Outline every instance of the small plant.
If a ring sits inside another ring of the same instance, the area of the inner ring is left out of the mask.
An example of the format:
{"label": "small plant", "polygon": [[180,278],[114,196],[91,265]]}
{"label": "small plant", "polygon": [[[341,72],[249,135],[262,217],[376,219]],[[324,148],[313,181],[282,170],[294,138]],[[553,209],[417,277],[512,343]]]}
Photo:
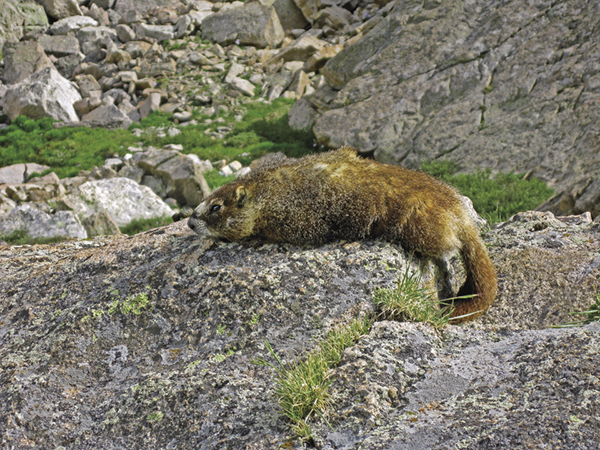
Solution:
{"label": "small plant", "polygon": [[223,335],[225,333],[226,327],[225,325],[221,324],[219,324],[217,328],[217,334],[219,335]]}
{"label": "small plant", "polygon": [[535,178],[525,180],[522,175],[511,173],[499,173],[492,177],[490,169],[480,170],[473,174],[453,174],[458,170],[458,166],[452,161],[435,161],[422,164],[423,171],[445,182],[454,186],[464,195],[470,198],[476,211],[491,224],[506,220],[515,213],[533,209],[551,197],[555,192],[544,183]]}
{"label": "small plant", "polygon": [[266,348],[277,363],[273,364],[261,359],[253,360],[256,364],[270,367],[276,371],[278,376],[276,391],[282,411],[292,422],[292,427],[295,433],[305,440],[311,439],[311,431],[307,421],[314,416],[319,416],[327,423],[325,416],[330,396],[329,387],[332,382],[332,373],[331,368],[335,367],[340,361],[344,350],[355,343],[359,338],[370,330],[372,322],[369,318],[356,318],[349,325],[332,330],[316,349],[307,354],[305,358],[286,366],[276,354],[270,344],[265,340]]}
{"label": "small plant", "polygon": [[47,238],[43,237],[34,238],[28,235],[27,230],[17,230],[9,235],[0,235],[0,239],[12,245],[26,245],[45,244],[49,244],[53,243],[62,242],[70,239],[69,237],[61,236]]}
{"label": "small plant", "polygon": [[435,327],[438,328],[448,324],[450,313],[444,311],[439,308],[438,303],[432,296],[431,292],[421,286],[421,273],[417,271],[410,272],[410,268],[408,264],[405,271],[399,278],[397,289],[378,289],[374,295],[374,302],[379,309],[381,317],[390,320],[411,321],[429,323]]}
{"label": "small plant", "polygon": [[579,320],[567,323],[562,325],[552,326],[552,328],[565,328],[578,327],[586,325],[593,322],[600,322],[600,294],[596,293],[594,302],[587,311],[580,312],[576,312],[570,313],[574,315],[584,316]]}
{"label": "small plant", "polygon": [[142,310],[146,308],[150,302],[148,294],[144,293],[139,294],[134,296],[129,296],[121,303],[120,308],[121,313],[126,314],[132,313],[136,315],[140,315]]}
{"label": "small plant", "polygon": [[164,413],[160,411],[157,412],[148,414],[145,419],[149,422],[161,422],[164,417]]}
{"label": "small plant", "polygon": [[130,236],[152,229],[167,225],[174,222],[171,217],[156,217],[158,218],[146,219],[135,219],[125,226],[120,228],[121,232]]}

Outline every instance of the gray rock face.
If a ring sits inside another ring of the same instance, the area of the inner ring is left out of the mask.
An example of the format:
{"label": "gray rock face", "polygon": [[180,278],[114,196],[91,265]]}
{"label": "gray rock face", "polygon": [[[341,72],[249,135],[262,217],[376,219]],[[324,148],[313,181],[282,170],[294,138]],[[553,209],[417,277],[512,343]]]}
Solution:
{"label": "gray rock face", "polygon": [[59,20],[52,24],[49,29],[49,32],[54,35],[66,35],[70,32],[73,32],[86,27],[94,27],[98,26],[98,22],[91,17],[83,16],[74,16]]}
{"label": "gray rock face", "polygon": [[58,58],[70,55],[76,55],[80,52],[79,41],[73,36],[60,36],[42,35],[38,41],[46,54],[55,56]]}
{"label": "gray rock face", "polygon": [[[286,365],[310,348],[337,324],[371,310],[374,289],[394,286],[406,266],[406,255],[399,247],[379,241],[339,242],[316,248],[303,248],[259,242],[223,243],[193,235],[183,222],[129,238],[109,237],[50,246],[0,247],[0,311],[13,332],[0,333],[0,409],[4,436],[16,436],[39,448],[67,447],[74,441],[89,448],[278,448],[283,445],[302,449],[277,405],[274,370],[251,363],[254,358],[272,359],[264,345],[265,337]],[[409,449],[472,448],[543,448],[549,441],[561,448],[596,449],[599,438],[600,334],[599,324],[573,329],[545,329],[549,325],[571,320],[570,311],[587,309],[594,297],[594,287],[600,274],[598,225],[582,217],[556,218],[546,213],[526,213],[491,231],[489,243],[500,281],[499,299],[482,319],[464,327],[448,327],[439,332],[426,325],[377,320],[369,333],[345,351],[339,365],[331,370],[331,407],[326,414],[333,431],[317,417],[309,420],[317,448]]]}
{"label": "gray rock face", "polygon": [[243,45],[250,45],[262,48],[269,46],[274,49],[280,44],[284,37],[284,33],[274,8],[261,5],[257,3],[251,3],[242,7],[221,11],[209,16],[202,21],[202,33],[205,38],[220,44],[230,44],[237,43]]}
{"label": "gray rock face", "polygon": [[48,16],[58,20],[73,16],[78,16],[82,15],[82,12],[77,1],[78,0],[35,0],[43,6]]}
{"label": "gray rock face", "polygon": [[34,163],[28,163],[26,164],[16,164],[0,168],[0,184],[20,184],[25,183],[28,176],[34,173],[40,173],[51,167]]}
{"label": "gray rock face", "polygon": [[17,0],[3,0],[0,9],[0,49],[7,40],[19,40],[25,33],[35,30],[42,30],[48,27],[48,19],[42,6],[32,1],[28,2]]}
{"label": "gray rock face", "polygon": [[3,48],[3,55],[6,69],[4,72],[3,82],[9,85],[15,84],[46,67],[53,67],[53,64],[45,53],[43,47],[38,43],[34,41],[26,41],[22,42],[7,42]]}
{"label": "gray rock face", "polygon": [[327,90],[317,91],[313,101],[320,114],[314,129],[320,143],[333,147],[350,144],[385,161],[401,162],[408,167],[419,167],[423,161],[442,158],[456,161],[465,172],[487,167],[503,171],[528,172],[554,185],[569,183],[551,208],[559,213],[582,212],[576,202],[586,191],[578,189],[598,178],[600,122],[598,103],[600,96],[600,66],[595,56],[600,52],[600,33],[593,18],[600,14],[600,4],[568,0],[556,4],[511,2],[492,7],[486,0],[471,3],[449,0],[425,7],[399,2],[387,16],[364,37],[331,59],[321,71],[336,91],[330,97]]}
{"label": "gray rock face", "polygon": [[33,207],[27,204],[17,206],[6,214],[0,216],[0,236],[6,236],[18,231],[25,231],[31,238],[42,238],[69,237],[83,239],[87,238],[87,233],[75,215],[69,211],[59,211],[52,215],[48,214]]}
{"label": "gray rock face", "polygon": [[135,219],[146,219],[159,218],[172,215],[173,211],[148,187],[139,185],[131,179],[117,177],[113,178],[86,182],[65,197],[62,201],[61,209],[72,209],[80,219],[84,220],[93,214],[107,211],[119,227],[123,227]]}
{"label": "gray rock face", "polygon": [[78,122],[79,120],[72,103],[82,99],[75,85],[64,78],[54,68],[46,67],[17,84],[11,86],[6,93],[3,106],[4,113],[13,121],[18,115],[24,115],[30,118],[37,119],[45,117],[51,117],[57,120]]}

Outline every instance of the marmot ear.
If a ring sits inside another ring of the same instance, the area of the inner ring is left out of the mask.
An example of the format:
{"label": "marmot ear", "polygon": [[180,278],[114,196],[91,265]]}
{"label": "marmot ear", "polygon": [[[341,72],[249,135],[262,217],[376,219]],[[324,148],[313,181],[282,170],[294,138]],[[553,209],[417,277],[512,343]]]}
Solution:
{"label": "marmot ear", "polygon": [[238,204],[238,206],[243,206],[247,198],[247,192],[245,186],[241,185],[243,186],[238,186],[236,189],[236,201]]}

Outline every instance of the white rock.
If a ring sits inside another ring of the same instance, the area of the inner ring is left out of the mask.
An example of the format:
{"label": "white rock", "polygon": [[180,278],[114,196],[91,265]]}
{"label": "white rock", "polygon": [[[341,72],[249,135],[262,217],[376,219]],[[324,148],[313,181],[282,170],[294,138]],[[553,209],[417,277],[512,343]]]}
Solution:
{"label": "white rock", "polygon": [[254,91],[255,87],[252,83],[247,80],[241,78],[235,77],[230,83],[232,87],[240,92],[245,95],[250,97],[254,97]]}
{"label": "white rock", "polygon": [[102,180],[89,181],[81,185],[64,199],[65,204],[72,208],[78,217],[83,220],[93,214],[105,211],[109,213],[119,227],[123,227],[135,219],[149,219],[170,216],[174,213],[170,207],[147,186],[142,186],[127,178],[116,177]]}
{"label": "white rock", "polygon": [[76,216],[70,211],[59,211],[52,215],[48,214],[30,206],[29,204],[23,204],[14,208],[4,216],[0,216],[0,235],[9,235],[17,231],[25,231],[31,238],[51,238],[60,236],[78,238],[83,239],[87,238],[87,233]]}
{"label": "white rock", "polygon": [[72,16],[59,20],[50,26],[49,30],[50,34],[57,35],[67,35],[69,32],[78,30],[85,27],[96,27],[99,25],[97,21],[90,17],[84,16]]}
{"label": "white rock", "polygon": [[7,91],[4,99],[3,110],[11,121],[21,114],[33,119],[40,119],[44,117],[51,117],[57,120],[78,122],[79,119],[73,105],[77,101],[82,99],[76,85],[63,77],[54,68],[47,67],[28,77],[20,83],[11,86]]}

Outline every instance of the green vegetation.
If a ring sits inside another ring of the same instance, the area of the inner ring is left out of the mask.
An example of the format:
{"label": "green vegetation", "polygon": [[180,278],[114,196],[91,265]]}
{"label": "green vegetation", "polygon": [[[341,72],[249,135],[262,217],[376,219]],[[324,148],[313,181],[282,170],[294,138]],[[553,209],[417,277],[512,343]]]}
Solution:
{"label": "green vegetation", "polygon": [[511,216],[516,213],[533,209],[548,199],[553,195],[553,190],[536,178],[525,180],[522,175],[511,173],[499,173],[492,177],[490,169],[480,170],[473,174],[454,174],[458,169],[455,163],[448,161],[436,161],[423,164],[422,170],[454,186],[464,195],[470,198],[476,211],[491,224],[507,220]]}
{"label": "green vegetation", "polygon": [[[294,131],[289,128],[287,114],[294,101],[281,98],[272,102],[255,102],[245,105],[246,112],[241,122],[236,122],[233,113],[222,114],[218,117],[201,116],[195,113],[198,124],[179,128],[181,133],[176,136],[162,135],[158,132],[174,125],[171,114],[154,112],[138,124],[132,125],[131,129],[140,128],[146,132],[139,138],[128,130],[109,130],[98,128],[52,128],[53,120],[48,118],[35,121],[19,115],[6,129],[0,131],[0,167],[28,162],[47,165],[52,168],[44,173],[54,171],[60,178],[76,176],[80,170],[90,170],[96,166],[101,166],[106,158],[116,155],[125,156],[129,146],[153,146],[159,148],[167,144],[182,144],[185,153],[194,153],[204,160],[237,160],[246,166],[252,161],[269,153],[281,151],[289,156],[298,157],[312,152],[314,140],[312,133]],[[214,188],[228,182],[229,178],[220,176],[216,170],[207,175],[209,186]],[[211,118],[211,123],[204,122]]]}
{"label": "green vegetation", "polygon": [[159,218],[145,219],[136,219],[132,221],[127,225],[123,227],[120,227],[121,232],[128,235],[133,235],[152,229],[167,225],[174,222],[171,217],[157,217]]}
{"label": "green vegetation", "polygon": [[278,376],[276,391],[282,411],[292,422],[292,427],[295,432],[304,439],[311,439],[311,432],[307,420],[316,414],[325,420],[324,414],[329,402],[329,387],[332,381],[330,369],[340,362],[343,350],[353,345],[359,338],[370,330],[372,322],[369,318],[359,318],[353,320],[349,325],[332,330],[323,341],[318,344],[318,348],[311,352],[303,359],[286,366],[276,354],[269,343],[265,340],[265,345],[277,364],[273,364],[261,359],[254,360],[255,364],[271,367],[276,371]]}
{"label": "green vegetation", "polygon": [[44,238],[42,237],[38,238],[34,238],[28,235],[25,230],[17,230],[9,235],[0,235],[0,239],[12,245],[25,245],[44,244],[48,244],[65,241],[70,238],[62,236],[56,237]]}
{"label": "green vegetation", "polygon": [[428,323],[438,328],[448,324],[450,312],[445,312],[439,308],[439,303],[434,299],[429,291],[421,286],[421,273],[417,271],[409,272],[409,265],[399,279],[397,289],[377,289],[374,295],[374,303],[379,308],[380,316],[388,320],[408,321]]}
{"label": "green vegetation", "polygon": [[580,312],[576,312],[570,313],[574,315],[583,316],[581,319],[561,325],[553,326],[553,328],[563,328],[578,327],[586,325],[593,322],[600,322],[600,294],[596,293],[595,296],[595,300],[592,304],[587,311]]}
{"label": "green vegetation", "polygon": [[124,155],[128,147],[140,140],[127,130],[114,130],[82,128],[68,128],[52,129],[53,119],[45,118],[37,121],[29,119],[23,116],[19,116],[4,130],[0,130],[0,167],[20,163],[33,162],[50,166],[55,173],[61,178],[75,176],[82,169],[91,169],[95,166],[101,166],[106,158],[115,154]]}

